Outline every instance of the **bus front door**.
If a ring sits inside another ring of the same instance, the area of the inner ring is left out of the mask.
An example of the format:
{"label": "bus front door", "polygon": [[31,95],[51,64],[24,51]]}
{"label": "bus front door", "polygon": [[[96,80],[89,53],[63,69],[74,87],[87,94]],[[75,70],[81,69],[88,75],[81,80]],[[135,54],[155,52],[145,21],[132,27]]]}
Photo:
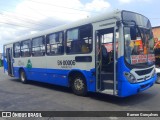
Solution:
{"label": "bus front door", "polygon": [[99,30],[96,31],[96,41],[97,39],[96,46],[96,71],[97,89],[98,91],[104,93],[108,94],[115,95],[117,94],[116,85],[117,87],[116,76],[116,41],[115,43],[116,39],[114,38],[116,38],[114,33],[116,33],[115,30],[114,26],[113,28],[110,28]]}
{"label": "bus front door", "polygon": [[6,51],[7,64],[8,68],[8,75],[13,76],[13,65],[12,58],[13,60],[12,55],[12,48],[7,48]]}

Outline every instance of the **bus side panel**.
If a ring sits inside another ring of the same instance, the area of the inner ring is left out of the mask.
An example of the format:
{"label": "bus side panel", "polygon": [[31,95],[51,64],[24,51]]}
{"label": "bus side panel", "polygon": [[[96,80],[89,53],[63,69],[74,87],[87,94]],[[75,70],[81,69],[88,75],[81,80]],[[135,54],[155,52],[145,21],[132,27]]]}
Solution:
{"label": "bus side panel", "polygon": [[14,76],[18,78],[20,76],[20,72],[19,72],[21,68],[25,71],[27,79],[28,80],[30,80],[35,81],[48,83],[53,84],[64,86],[67,86],[68,85],[66,75],[67,77],[67,71],[63,70],[48,69],[42,68],[34,68],[18,67],[14,67]]}
{"label": "bus side panel", "polygon": [[[124,72],[130,72],[130,71],[125,65],[124,61],[124,57],[120,57],[122,58],[119,58],[118,63],[121,63],[119,64],[118,65],[118,72],[119,70],[118,75],[118,96],[120,97],[124,97],[136,94],[139,92],[140,92],[149,88],[154,84],[156,79],[156,75],[152,78],[146,81],[139,83],[132,84],[129,82],[128,81],[125,77],[124,74]],[[143,89],[142,86],[145,86]]]}
{"label": "bus side panel", "polygon": [[47,79],[48,83],[59,85],[62,86],[68,86],[67,75],[69,71],[67,70],[53,69],[47,69],[47,75],[48,81]]}
{"label": "bus side panel", "polygon": [[87,73],[88,87],[88,91],[95,92],[96,92],[96,76],[95,72],[96,74],[95,70],[96,71],[94,67],[93,69],[92,69],[89,71]]}
{"label": "bus side panel", "polygon": [[14,72],[13,70],[14,76],[14,77],[19,78],[20,77],[19,72],[20,67],[13,67]]}
{"label": "bus side panel", "polygon": [[64,86],[69,86],[68,74],[73,71],[78,71],[82,73],[85,77],[86,78],[87,86],[88,91],[95,92],[96,90],[96,83],[95,78],[92,74],[92,72],[95,70],[93,69],[90,71],[76,69],[70,70],[51,69],[35,68],[31,68],[27,69],[29,68],[18,67],[14,67],[14,76],[18,78],[19,78],[20,74],[19,76],[19,69],[22,68],[25,70],[26,76],[28,80],[43,82],[57,85]]}

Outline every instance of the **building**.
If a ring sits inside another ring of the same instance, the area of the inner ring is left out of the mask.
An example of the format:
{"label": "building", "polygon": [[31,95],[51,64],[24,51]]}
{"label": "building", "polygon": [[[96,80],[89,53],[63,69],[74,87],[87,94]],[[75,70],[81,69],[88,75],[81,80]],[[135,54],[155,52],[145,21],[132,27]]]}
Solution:
{"label": "building", "polygon": [[157,27],[152,27],[152,30],[155,42],[155,48],[160,48],[160,26],[155,26]]}
{"label": "building", "polygon": [[155,49],[155,53],[156,63],[155,61],[156,65],[160,66],[160,26],[155,26],[157,27],[152,27],[152,30],[155,42],[154,51]]}

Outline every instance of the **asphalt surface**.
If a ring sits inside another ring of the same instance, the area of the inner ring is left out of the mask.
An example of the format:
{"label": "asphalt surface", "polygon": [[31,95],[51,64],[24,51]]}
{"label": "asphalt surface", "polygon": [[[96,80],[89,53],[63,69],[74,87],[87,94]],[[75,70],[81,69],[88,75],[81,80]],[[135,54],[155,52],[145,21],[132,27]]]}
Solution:
{"label": "asphalt surface", "polygon": [[[7,75],[3,73],[3,69],[1,66],[0,71],[0,111],[42,111],[96,111],[160,111],[160,84],[155,84],[154,86],[147,90],[136,95],[125,98],[120,98],[108,95],[93,93],[89,93],[88,97],[83,97],[74,95],[70,89],[65,87],[56,86],[42,83],[34,82],[29,82],[29,84],[22,84],[18,79],[10,77]],[[41,119],[58,120],[63,120],[82,119],[80,118],[43,118]],[[115,118],[117,117],[103,118],[101,116],[100,120],[104,120],[108,119],[112,120],[123,119],[125,120],[125,118]],[[84,119],[97,120],[97,118],[82,118]],[[1,119],[6,119],[4,118],[0,118]],[[154,119],[157,120],[157,118]]]}

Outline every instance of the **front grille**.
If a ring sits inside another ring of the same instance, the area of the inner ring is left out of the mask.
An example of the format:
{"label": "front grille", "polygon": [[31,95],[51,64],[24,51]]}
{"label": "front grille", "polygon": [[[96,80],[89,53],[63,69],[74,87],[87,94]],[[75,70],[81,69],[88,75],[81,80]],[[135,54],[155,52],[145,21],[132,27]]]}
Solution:
{"label": "front grille", "polygon": [[139,76],[148,74],[154,69],[152,68],[149,69],[137,71],[135,71]]}
{"label": "front grille", "polygon": [[146,78],[146,80],[151,76],[146,76],[144,80],[144,78],[137,79],[138,81],[145,80]]}

